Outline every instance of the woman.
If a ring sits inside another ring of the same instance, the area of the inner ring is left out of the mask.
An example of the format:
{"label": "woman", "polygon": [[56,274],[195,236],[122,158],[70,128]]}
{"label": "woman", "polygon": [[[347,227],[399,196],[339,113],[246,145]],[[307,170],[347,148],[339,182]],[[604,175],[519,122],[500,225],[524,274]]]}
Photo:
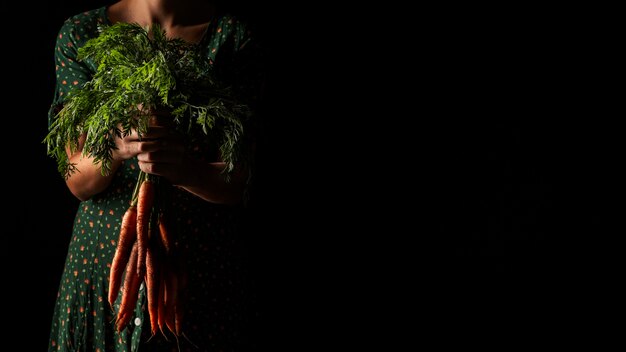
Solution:
{"label": "woman", "polygon": [[[240,170],[227,182],[222,175],[225,166],[214,146],[208,141],[192,145],[173,130],[156,123],[140,140],[137,133],[116,140],[111,172],[104,176],[94,158],[82,156],[82,151],[68,152],[69,161],[75,164],[78,172],[72,172],[66,180],[69,190],[81,201],[75,220],[65,268],[61,280],[51,326],[49,351],[170,351],[174,349],[201,351],[238,351],[246,348],[247,297],[238,227],[242,197],[248,184],[248,173]],[[78,14],[66,20],[58,34],[55,52],[57,82],[54,99],[49,115],[49,124],[62,106],[69,92],[89,81],[97,67],[91,62],[77,60],[77,51],[88,40],[97,36],[100,27],[120,22],[140,24],[145,27],[157,24],[171,37],[180,38],[205,50],[206,58],[218,73],[227,78],[251,107],[258,97],[260,71],[256,69],[258,49],[245,24],[208,1],[180,0],[122,0],[111,5]],[[175,222],[188,276],[188,285],[182,333],[178,338],[169,332],[152,334],[146,306],[145,288],[142,284],[133,319],[118,331],[116,324],[116,305],[110,306],[107,299],[110,267],[116,247],[122,216],[129,204],[139,170],[161,177],[174,185],[170,201],[171,208],[176,210]]]}

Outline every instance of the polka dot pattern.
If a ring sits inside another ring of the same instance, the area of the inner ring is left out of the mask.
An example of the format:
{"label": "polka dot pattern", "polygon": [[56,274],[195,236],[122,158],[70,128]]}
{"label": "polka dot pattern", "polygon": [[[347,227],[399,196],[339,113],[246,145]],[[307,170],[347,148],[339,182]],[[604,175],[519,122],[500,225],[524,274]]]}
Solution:
{"label": "polka dot pattern", "polygon": [[[109,271],[117,240],[122,216],[129,204],[139,170],[136,159],[126,161],[117,172],[111,185],[107,190],[87,201],[81,202],[77,212],[51,324],[49,351],[179,351],[230,351],[237,351],[243,336],[246,316],[244,280],[239,232],[239,209],[206,202],[182,190],[174,189],[170,210],[174,216],[173,228],[179,235],[189,273],[188,301],[183,328],[187,338],[178,339],[179,347],[172,336],[150,338],[150,329],[145,308],[145,287],[141,289],[134,316],[127,327],[119,334],[114,328],[114,310],[119,306],[120,296],[112,309],[107,301]],[[48,118],[49,123],[69,92],[87,82],[96,70],[93,62],[76,60],[77,51],[87,40],[97,35],[99,26],[108,23],[106,9],[102,7],[76,15],[66,20],[58,34],[55,51],[56,69],[56,87]],[[222,70],[225,76],[236,80],[242,78],[232,69],[245,63],[245,53],[251,45],[249,33],[243,23],[228,15],[221,15],[212,22],[200,44],[206,49],[207,58],[216,70]],[[192,150],[198,157],[210,160],[216,158],[215,148],[204,140]],[[238,86],[245,89],[250,85],[243,80],[235,82]]]}

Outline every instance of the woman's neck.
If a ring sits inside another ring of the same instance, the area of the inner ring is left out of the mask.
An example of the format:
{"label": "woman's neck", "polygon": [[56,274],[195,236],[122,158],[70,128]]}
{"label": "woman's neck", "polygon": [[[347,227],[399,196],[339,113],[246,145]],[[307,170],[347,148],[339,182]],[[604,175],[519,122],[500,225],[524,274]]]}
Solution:
{"label": "woman's neck", "polygon": [[[145,26],[153,24],[158,24],[165,28],[186,27],[200,25],[209,21],[213,15],[215,10],[213,4],[209,1],[185,0],[123,0],[119,2],[125,9],[128,17],[134,22],[140,23]],[[126,22],[132,22],[127,19]]]}
{"label": "woman's neck", "polygon": [[209,1],[187,0],[122,0],[109,7],[107,15],[112,22],[138,23],[144,27],[148,27],[157,24],[171,37],[180,38],[191,43],[196,43],[200,41],[209,24],[216,12],[215,6]]}

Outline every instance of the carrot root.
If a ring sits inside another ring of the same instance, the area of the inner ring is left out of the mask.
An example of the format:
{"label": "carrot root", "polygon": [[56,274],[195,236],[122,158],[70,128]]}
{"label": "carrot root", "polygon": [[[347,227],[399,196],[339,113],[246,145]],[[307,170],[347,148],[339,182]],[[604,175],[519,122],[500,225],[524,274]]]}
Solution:
{"label": "carrot root", "polygon": [[152,335],[155,335],[159,329],[158,324],[158,318],[161,277],[160,272],[160,252],[158,247],[157,236],[154,236],[151,240],[147,251],[146,262],[146,279],[147,301],[148,312],[150,320]]}
{"label": "carrot root", "polygon": [[146,258],[148,246],[150,227],[150,221],[155,195],[155,189],[154,184],[151,180],[147,179],[142,181],[141,185],[138,192],[137,201],[137,237],[138,253],[137,272],[140,278],[145,275],[146,265]]}
{"label": "carrot root", "polygon": [[120,333],[129,322],[132,317],[138,297],[141,278],[137,275],[136,268],[138,253],[137,248],[137,244],[134,243],[128,265],[127,266],[126,275],[124,279],[124,285],[122,293],[122,300],[118,312],[117,329]]}
{"label": "carrot root", "polygon": [[116,250],[111,265],[109,279],[109,284],[108,301],[112,308],[118,296],[122,280],[123,275],[130,257],[134,242],[136,241],[136,224],[137,208],[134,206],[130,206],[126,211],[122,219]]}

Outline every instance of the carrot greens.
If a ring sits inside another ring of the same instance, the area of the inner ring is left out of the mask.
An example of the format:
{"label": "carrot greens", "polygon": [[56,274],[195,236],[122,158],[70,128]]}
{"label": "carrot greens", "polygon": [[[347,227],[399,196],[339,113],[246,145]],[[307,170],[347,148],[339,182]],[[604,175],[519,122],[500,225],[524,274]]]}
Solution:
{"label": "carrot greens", "polygon": [[111,173],[112,153],[115,148],[115,138],[129,135],[134,128],[141,135],[146,133],[151,112],[157,109],[169,109],[172,113],[174,124],[179,131],[187,133],[196,128],[217,140],[223,160],[226,164],[225,175],[233,171],[236,163],[245,167],[250,162],[249,145],[245,140],[244,128],[251,118],[251,109],[236,98],[232,88],[217,80],[207,57],[198,45],[190,44],[175,38],[168,38],[163,30],[156,25],[148,29],[132,23],[119,23],[103,28],[99,36],[90,40],[78,50],[78,60],[90,60],[98,67],[91,80],[68,94],[63,106],[57,114],[44,141],[49,155],[56,159],[59,172],[67,177],[77,169],[69,162],[66,150],[68,146],[72,152],[77,151],[80,137],[86,134],[86,140],[82,151],[83,155],[93,157],[104,175]]}

